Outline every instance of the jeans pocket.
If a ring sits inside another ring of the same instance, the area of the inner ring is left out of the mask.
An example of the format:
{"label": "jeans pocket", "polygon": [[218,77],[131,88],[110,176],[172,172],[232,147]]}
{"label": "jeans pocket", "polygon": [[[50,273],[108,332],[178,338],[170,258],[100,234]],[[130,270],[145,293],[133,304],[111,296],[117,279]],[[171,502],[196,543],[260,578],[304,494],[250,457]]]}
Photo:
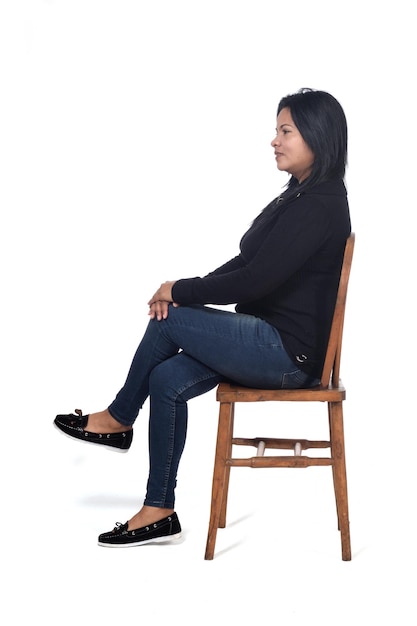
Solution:
{"label": "jeans pocket", "polygon": [[291,389],[302,388],[311,385],[311,377],[302,371],[297,369],[290,372],[284,373],[282,377],[282,389]]}

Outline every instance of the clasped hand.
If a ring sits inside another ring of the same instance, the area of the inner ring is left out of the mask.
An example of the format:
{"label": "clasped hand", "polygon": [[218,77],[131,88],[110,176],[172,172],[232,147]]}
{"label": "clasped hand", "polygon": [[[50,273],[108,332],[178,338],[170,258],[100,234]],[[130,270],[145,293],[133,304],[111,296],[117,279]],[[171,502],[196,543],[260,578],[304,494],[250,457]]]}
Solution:
{"label": "clasped hand", "polygon": [[168,307],[171,302],[175,307],[179,306],[178,304],[173,302],[172,295],[172,288],[176,281],[167,281],[163,283],[148,302],[149,308],[149,315],[152,319],[156,318],[158,320],[166,319],[168,316]]}

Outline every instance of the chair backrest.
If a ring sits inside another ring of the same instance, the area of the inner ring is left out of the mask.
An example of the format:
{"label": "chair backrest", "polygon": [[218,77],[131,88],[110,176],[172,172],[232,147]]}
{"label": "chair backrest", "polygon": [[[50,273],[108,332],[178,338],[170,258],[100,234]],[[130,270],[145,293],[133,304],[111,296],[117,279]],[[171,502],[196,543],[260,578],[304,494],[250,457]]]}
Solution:
{"label": "chair backrest", "polygon": [[332,386],[338,386],[340,375],[340,365],[342,340],[346,301],[348,285],[352,261],[355,239],[355,234],[351,233],[346,242],[345,250],[335,307],[325,360],[321,380],[321,388],[328,388],[331,380]]}

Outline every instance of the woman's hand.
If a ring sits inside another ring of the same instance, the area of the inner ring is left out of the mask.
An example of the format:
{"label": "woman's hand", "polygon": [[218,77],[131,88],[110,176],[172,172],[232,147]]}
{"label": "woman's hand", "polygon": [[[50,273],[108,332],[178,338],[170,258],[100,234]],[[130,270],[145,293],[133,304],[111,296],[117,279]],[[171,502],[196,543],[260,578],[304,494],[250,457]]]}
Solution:
{"label": "woman's hand", "polygon": [[[168,314],[168,308],[169,304],[173,302],[172,297],[172,288],[176,281],[167,281],[162,284],[149,301],[148,304],[150,308],[149,313],[151,319],[157,318],[159,320],[167,318]],[[175,302],[173,306],[178,306]]]}

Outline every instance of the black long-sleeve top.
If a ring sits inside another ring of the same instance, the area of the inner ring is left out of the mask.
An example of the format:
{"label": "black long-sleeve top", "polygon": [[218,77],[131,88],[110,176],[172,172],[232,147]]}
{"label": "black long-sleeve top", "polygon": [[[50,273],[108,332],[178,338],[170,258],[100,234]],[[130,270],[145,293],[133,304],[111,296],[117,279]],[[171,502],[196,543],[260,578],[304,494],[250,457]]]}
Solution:
{"label": "black long-sleeve top", "polygon": [[236,312],[254,315],[265,320],[278,329],[287,352],[301,368],[317,378],[321,375],[337,292],[345,244],[351,228],[346,189],[342,180],[332,180],[321,183],[290,200],[274,199],[255,220],[240,242],[240,254],[206,276],[177,280],[172,289],[173,300],[181,305],[204,304],[236,304]]}

